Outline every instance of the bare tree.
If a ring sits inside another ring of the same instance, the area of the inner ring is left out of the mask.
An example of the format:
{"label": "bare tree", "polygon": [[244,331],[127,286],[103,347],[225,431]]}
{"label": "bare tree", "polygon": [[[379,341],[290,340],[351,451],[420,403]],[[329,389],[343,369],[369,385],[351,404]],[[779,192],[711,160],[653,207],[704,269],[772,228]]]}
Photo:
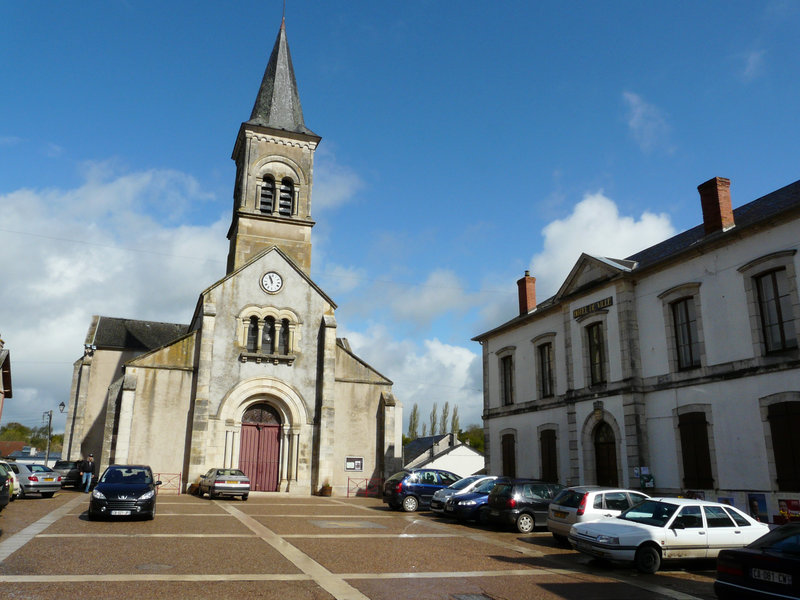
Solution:
{"label": "bare tree", "polygon": [[410,440],[414,440],[418,437],[419,419],[419,412],[417,403],[415,403],[412,408],[409,418],[409,422],[408,431],[407,435]]}
{"label": "bare tree", "polygon": [[430,429],[431,435],[436,435],[437,430],[438,416],[437,412],[438,408],[436,401],[434,403],[430,415]]}
{"label": "bare tree", "polygon": [[448,424],[450,407],[449,405],[449,401],[446,401],[442,407],[441,420],[439,426],[439,433],[445,435]]}

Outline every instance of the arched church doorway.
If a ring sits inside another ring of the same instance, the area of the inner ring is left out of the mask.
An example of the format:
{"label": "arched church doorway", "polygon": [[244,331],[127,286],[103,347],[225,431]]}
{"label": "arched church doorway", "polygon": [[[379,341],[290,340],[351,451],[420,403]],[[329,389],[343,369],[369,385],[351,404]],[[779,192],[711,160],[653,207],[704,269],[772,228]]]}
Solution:
{"label": "arched church doorway", "polygon": [[242,418],[241,441],[239,467],[251,480],[251,490],[256,491],[277,491],[279,482],[280,445],[281,433],[281,419],[279,414],[271,405],[260,403],[247,408]]}
{"label": "arched church doorway", "polygon": [[607,422],[601,421],[594,429],[593,436],[595,455],[596,479],[596,485],[618,487],[618,479],[616,449],[616,441],[613,429]]}

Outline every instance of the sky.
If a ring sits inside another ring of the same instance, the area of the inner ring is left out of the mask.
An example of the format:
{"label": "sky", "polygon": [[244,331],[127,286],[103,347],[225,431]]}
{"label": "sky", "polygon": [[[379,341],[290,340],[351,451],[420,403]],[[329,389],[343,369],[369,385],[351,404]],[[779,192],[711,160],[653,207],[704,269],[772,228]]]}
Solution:
{"label": "sky", "polygon": [[[407,421],[415,403],[425,424],[434,405],[458,407],[460,427],[482,423],[482,348],[470,339],[518,315],[516,280],[530,269],[540,301],[554,294],[582,252],[620,259],[702,222],[697,185],[715,176],[729,177],[734,208],[799,179],[800,101],[799,2],[554,2],[506,1],[288,1],[285,24],[307,127],[322,137],[314,166],[312,279],[337,303],[338,332],[359,356],[392,380]],[[5,402],[0,424],[16,421],[33,428],[52,409],[54,431],[63,431],[65,419],[57,404],[69,402],[72,375],[93,314],[188,324],[200,292],[224,275],[235,169],[230,157],[240,124],[248,118],[282,19],[282,1],[190,2],[85,0],[57,2],[4,2],[0,8],[0,335],[11,354],[13,397]]]}

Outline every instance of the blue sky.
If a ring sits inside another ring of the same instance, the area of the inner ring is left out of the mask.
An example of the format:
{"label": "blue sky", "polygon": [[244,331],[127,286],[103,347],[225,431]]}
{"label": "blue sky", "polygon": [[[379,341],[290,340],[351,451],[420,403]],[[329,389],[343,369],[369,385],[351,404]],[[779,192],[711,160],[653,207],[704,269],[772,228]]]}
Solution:
{"label": "blue sky", "polygon": [[[338,304],[339,332],[365,360],[392,379],[407,414],[416,402],[425,422],[434,402],[459,406],[461,426],[481,422],[481,348],[469,338],[517,315],[515,280],[530,268],[540,300],[555,291],[581,252],[621,258],[701,222],[697,185],[715,176],[729,177],[735,207],[798,179],[800,2],[642,2],[461,2],[288,2],[287,31],[307,126],[323,138],[315,164],[312,276]],[[6,402],[1,421],[40,425],[43,412],[69,400],[73,362],[80,357],[91,314],[188,323],[199,292],[224,274],[234,168],[230,155],[240,123],[247,120],[280,23],[282,2],[87,2],[5,3],[0,12],[0,332],[12,357],[14,397]],[[63,429],[64,417],[57,414],[54,427]]]}

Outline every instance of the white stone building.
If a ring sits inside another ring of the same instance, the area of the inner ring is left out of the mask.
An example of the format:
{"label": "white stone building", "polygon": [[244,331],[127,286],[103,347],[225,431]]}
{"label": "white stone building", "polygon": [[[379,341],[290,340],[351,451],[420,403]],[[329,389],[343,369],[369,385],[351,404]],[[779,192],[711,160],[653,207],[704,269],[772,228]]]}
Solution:
{"label": "white stone building", "polygon": [[567,484],[604,484],[638,488],[649,481],[656,491],[669,494],[696,493],[711,499],[723,498],[749,509],[755,500],[761,518],[777,514],[779,499],[799,499],[800,491],[800,352],[797,345],[800,316],[797,272],[800,267],[800,181],[732,210],[728,179],[715,178],[699,186],[704,223],[622,260],[583,254],[554,296],[536,305],[535,279],[527,274],[518,282],[520,315],[473,339],[482,344],[484,380],[484,422],[488,473],[538,477]]}
{"label": "white stone building", "polygon": [[402,408],[392,395],[392,382],[354,354],[345,340],[336,338],[335,303],[311,279],[311,200],[314,153],[321,139],[305,126],[285,32],[282,24],[249,120],[240,126],[232,156],[236,166],[227,274],[202,291],[188,325],[95,317],[86,336],[83,357],[76,362],[64,441],[65,455],[72,460],[91,452],[100,457],[100,467],[113,463],[147,463],[158,473],[172,476],[182,489],[211,467],[240,467],[250,476],[255,490],[311,493],[328,482],[336,493],[346,494],[349,478],[381,478],[401,467]]}

